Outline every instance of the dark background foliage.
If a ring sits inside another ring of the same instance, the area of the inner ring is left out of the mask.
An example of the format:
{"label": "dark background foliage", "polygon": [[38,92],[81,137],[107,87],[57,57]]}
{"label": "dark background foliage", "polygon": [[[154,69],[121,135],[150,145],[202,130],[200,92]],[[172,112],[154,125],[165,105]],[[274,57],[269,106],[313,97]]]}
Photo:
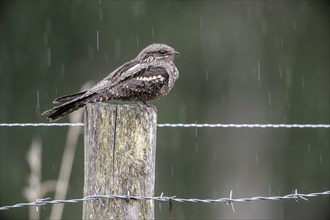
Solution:
{"label": "dark background foliage", "polygon": [[[1,8],[0,123],[31,122],[47,122],[39,113],[51,107],[51,100],[58,96],[79,91],[84,83],[91,80],[95,83],[123,63],[134,57],[145,46],[154,42],[166,43],[177,49],[182,55],[175,61],[181,75],[172,92],[165,98],[152,102],[158,108],[158,123],[315,123],[329,124],[329,5],[323,1],[137,1],[1,1]],[[279,195],[289,194],[295,189],[302,193],[317,192],[329,190],[329,129],[256,129],[214,128],[158,128],[157,147],[156,195],[164,194],[190,198],[210,198],[227,197],[232,189],[235,197],[250,197],[258,195]],[[42,181],[57,179],[68,128],[64,127],[11,127],[0,127],[1,169],[0,206],[27,201],[23,190],[28,184],[28,177],[31,172],[26,159],[32,140],[37,138],[42,144]],[[175,218],[238,218],[246,219],[309,218],[329,218],[329,197],[325,196],[296,204],[291,201],[269,202],[254,202],[235,204],[236,213],[232,212],[230,207],[222,204],[174,204],[173,214]],[[83,189],[83,135],[80,135],[67,198],[81,198]],[[63,218],[81,218],[82,204],[70,204],[65,206]],[[28,218],[28,208],[0,212],[1,217],[7,219]],[[166,203],[159,210],[157,202],[155,208],[157,218],[166,218],[168,213]],[[49,217],[50,205],[40,211],[42,217]],[[48,193],[46,197],[54,197],[53,193]]]}

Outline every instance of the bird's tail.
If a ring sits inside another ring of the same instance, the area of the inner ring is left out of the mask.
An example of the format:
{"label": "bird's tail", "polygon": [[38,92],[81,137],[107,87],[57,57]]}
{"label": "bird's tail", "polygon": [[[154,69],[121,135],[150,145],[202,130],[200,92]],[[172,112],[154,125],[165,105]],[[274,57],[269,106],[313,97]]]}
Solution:
{"label": "bird's tail", "polygon": [[81,92],[73,94],[62,96],[57,98],[52,102],[55,104],[59,104],[66,103],[84,95],[87,91],[82,91],[84,92]]}
{"label": "bird's tail", "polygon": [[[95,94],[92,94],[87,96],[83,96],[84,92],[79,96],[77,95],[81,93],[60,97],[54,100],[54,103],[63,103],[65,99],[69,101],[65,103],[48,110],[42,113],[42,115],[47,116],[47,117],[51,122],[54,121],[58,120],[74,111],[75,111],[83,107],[88,103],[88,99]],[[74,97],[76,98],[71,98]]]}

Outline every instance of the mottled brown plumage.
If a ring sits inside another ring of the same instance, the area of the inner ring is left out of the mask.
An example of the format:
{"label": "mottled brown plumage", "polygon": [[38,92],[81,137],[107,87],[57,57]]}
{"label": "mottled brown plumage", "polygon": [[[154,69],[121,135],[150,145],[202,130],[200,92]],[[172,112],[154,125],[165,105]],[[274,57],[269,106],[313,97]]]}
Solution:
{"label": "mottled brown plumage", "polygon": [[147,101],[159,98],[168,94],[168,92],[173,88],[175,81],[179,78],[179,73],[173,62],[175,55],[179,54],[171,47],[164,44],[155,43],[148,46],[139,53],[136,58],[124,64],[115,70],[89,90],[82,92],[56,98],[53,102],[55,104],[61,104],[51,109],[46,111],[41,115],[46,115],[50,121],[54,121],[66,116],[66,115],[83,107],[88,103],[101,102],[111,100],[123,100],[136,101],[147,105]]}

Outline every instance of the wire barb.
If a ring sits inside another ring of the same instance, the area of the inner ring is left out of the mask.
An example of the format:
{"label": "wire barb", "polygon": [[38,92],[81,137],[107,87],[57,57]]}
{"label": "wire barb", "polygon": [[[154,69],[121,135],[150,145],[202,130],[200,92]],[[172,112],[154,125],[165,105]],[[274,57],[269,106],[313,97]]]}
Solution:
{"label": "wire barb", "polygon": [[48,204],[44,202],[51,200],[49,199],[51,198],[42,198],[40,199],[36,199],[36,203],[35,201],[36,205],[36,211],[39,212],[38,206],[39,207],[40,206],[44,207],[42,208],[45,209],[44,205]]}
{"label": "wire barb", "polygon": [[103,206],[105,206],[100,197],[99,198],[99,193],[101,189],[102,188],[95,188],[95,195],[94,193],[95,200],[97,200],[100,202],[101,206],[105,207]]}
{"label": "wire barb", "polygon": [[127,195],[126,193],[127,197],[126,199],[127,203],[129,203],[130,199],[130,195],[131,195],[129,190],[127,190]]}
{"label": "wire barb", "polygon": [[230,196],[228,200],[227,198],[227,202],[226,200],[225,204],[230,205],[231,205],[231,207],[234,214],[235,212],[232,196],[233,190],[230,191]]}

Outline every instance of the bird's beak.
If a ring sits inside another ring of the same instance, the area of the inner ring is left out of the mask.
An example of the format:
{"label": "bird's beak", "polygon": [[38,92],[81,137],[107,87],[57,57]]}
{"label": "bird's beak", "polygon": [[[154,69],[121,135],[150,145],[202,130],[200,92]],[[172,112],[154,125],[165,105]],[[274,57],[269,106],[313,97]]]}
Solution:
{"label": "bird's beak", "polygon": [[177,51],[175,51],[174,54],[178,56],[181,54]]}

